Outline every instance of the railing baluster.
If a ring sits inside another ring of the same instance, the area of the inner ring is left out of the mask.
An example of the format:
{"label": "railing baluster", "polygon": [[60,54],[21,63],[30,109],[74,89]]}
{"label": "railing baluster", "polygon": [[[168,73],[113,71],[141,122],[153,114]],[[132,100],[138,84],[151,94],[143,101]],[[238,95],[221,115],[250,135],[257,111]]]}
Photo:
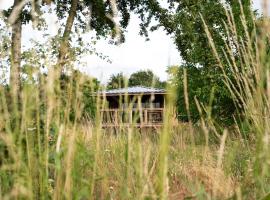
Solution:
{"label": "railing baluster", "polygon": [[145,123],[148,124],[148,113],[146,108],[144,111]]}
{"label": "railing baluster", "polygon": [[[104,109],[100,111],[103,115],[103,121],[102,123],[106,126],[118,126],[121,122],[125,125],[132,124],[133,122],[133,112],[135,111],[139,111],[139,117],[140,123],[135,124],[138,126],[151,126],[162,125],[165,109],[163,108],[147,108],[143,109],[130,109],[126,110],[120,109]],[[121,118],[124,117],[125,119],[125,113],[129,115],[126,116],[128,116],[126,120]]]}

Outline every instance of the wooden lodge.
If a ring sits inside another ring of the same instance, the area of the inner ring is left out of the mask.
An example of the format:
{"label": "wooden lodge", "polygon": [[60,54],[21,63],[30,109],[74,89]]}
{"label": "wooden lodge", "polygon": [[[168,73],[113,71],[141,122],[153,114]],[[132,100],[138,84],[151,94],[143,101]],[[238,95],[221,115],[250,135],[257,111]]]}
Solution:
{"label": "wooden lodge", "polygon": [[102,125],[104,128],[109,127],[130,126],[142,127],[161,127],[163,123],[163,118],[165,110],[165,99],[166,91],[163,89],[150,88],[138,86],[134,87],[131,87],[119,89],[116,89],[99,92],[99,95],[105,100],[106,108],[101,109],[101,113]]}

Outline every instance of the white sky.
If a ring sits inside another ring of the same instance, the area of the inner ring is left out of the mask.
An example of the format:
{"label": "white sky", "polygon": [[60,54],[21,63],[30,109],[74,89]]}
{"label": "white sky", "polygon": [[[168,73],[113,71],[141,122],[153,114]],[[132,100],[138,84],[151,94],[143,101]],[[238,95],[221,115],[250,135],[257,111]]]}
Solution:
{"label": "white sky", "polygon": [[150,34],[150,41],[145,41],[145,38],[138,35],[139,29],[139,20],[134,16],[133,16],[127,29],[126,38],[126,42],[118,46],[110,45],[105,40],[97,42],[97,50],[102,52],[110,57],[112,63],[109,63],[98,58],[94,56],[87,57],[88,68],[84,70],[99,77],[102,76],[106,79],[113,73],[123,72],[124,74],[129,75],[132,73],[141,69],[151,69],[156,74],[163,80],[167,79],[165,71],[167,66],[173,64],[179,64],[181,61],[181,59],[175,45],[173,44],[173,40],[168,36],[167,36],[163,30],[159,30]]}
{"label": "white sky", "polygon": [[[103,82],[107,81],[111,74],[122,72],[127,75],[129,75],[134,72],[143,69],[150,69],[163,80],[167,79],[166,69],[168,65],[181,64],[181,59],[172,39],[162,29],[149,34],[151,40],[146,42],[144,38],[138,35],[139,29],[139,21],[136,16],[132,16],[130,23],[127,29],[126,38],[126,42],[118,46],[108,44],[108,41],[102,40],[98,41],[96,47],[98,51],[109,57],[112,62],[112,64],[102,60],[96,56],[88,56],[83,59],[87,64],[82,70],[90,75],[95,76]],[[41,39],[40,34],[36,31],[31,30],[30,25],[23,33],[23,43],[27,45],[30,38]],[[13,0],[0,0],[0,9],[7,8],[13,4]],[[254,0],[254,8],[261,10],[261,0]],[[56,19],[51,18],[51,23],[54,23]],[[55,32],[56,30],[49,30]]]}

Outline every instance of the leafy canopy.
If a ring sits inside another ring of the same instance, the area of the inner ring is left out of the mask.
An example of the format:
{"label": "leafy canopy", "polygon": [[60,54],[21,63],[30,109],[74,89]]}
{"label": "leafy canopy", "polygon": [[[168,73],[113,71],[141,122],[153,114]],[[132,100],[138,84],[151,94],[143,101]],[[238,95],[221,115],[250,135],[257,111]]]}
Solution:
{"label": "leafy canopy", "polygon": [[164,88],[165,86],[165,82],[161,82],[159,78],[155,75],[154,74],[151,70],[141,70],[132,74],[131,75],[129,79],[129,86],[138,86],[138,85],[147,87],[151,87]]}
{"label": "leafy canopy", "polygon": [[[164,27],[167,32],[174,34],[175,43],[183,60],[183,64],[179,68],[177,73],[174,72],[173,84],[177,85],[178,97],[178,111],[181,119],[187,119],[186,107],[184,97],[183,73],[185,68],[187,75],[187,84],[191,116],[194,121],[198,120],[199,114],[194,98],[203,104],[212,106],[211,114],[222,121],[226,120],[232,117],[236,110],[232,97],[226,86],[223,82],[223,73],[218,64],[219,64],[210,46],[209,38],[206,33],[203,21],[204,20],[213,40],[215,44],[216,50],[221,62],[225,67],[225,74],[233,80],[227,58],[224,53],[226,52],[228,47],[234,50],[234,59],[237,63],[240,58],[237,45],[241,44],[248,39],[245,31],[247,31],[251,39],[254,28],[253,23],[253,12],[251,8],[251,1],[247,0],[243,1],[239,5],[239,1],[229,0],[224,1],[218,0],[185,0],[177,1],[171,0],[175,9],[174,13],[168,12],[167,17],[160,18],[160,26]],[[236,30],[232,30],[232,26],[227,22],[230,20],[228,12],[233,15],[233,22]],[[236,44],[231,42],[236,40],[230,37],[236,34],[231,34],[233,31],[237,32]],[[245,15],[245,21],[243,24],[243,17]]]}
{"label": "leafy canopy", "polygon": [[125,88],[123,87],[131,86],[129,87],[136,86],[154,87],[161,88],[165,88],[166,84],[165,82],[160,81],[159,77],[158,77],[150,70],[141,70],[131,74],[131,76],[129,78],[124,76],[123,73],[120,73],[111,75],[111,76],[107,84],[107,88],[110,89]]}
{"label": "leafy canopy", "polygon": [[129,80],[123,75],[122,71],[121,73],[111,75],[111,76],[107,84],[107,88],[110,89],[124,88],[127,84],[127,80]]}

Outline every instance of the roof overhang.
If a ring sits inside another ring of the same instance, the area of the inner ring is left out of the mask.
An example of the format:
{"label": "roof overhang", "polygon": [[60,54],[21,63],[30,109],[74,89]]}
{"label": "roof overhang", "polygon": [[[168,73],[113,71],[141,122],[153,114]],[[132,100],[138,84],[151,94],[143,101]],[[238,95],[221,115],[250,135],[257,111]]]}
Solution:
{"label": "roof overhang", "polygon": [[158,92],[146,93],[148,92],[142,93],[106,93],[106,91],[102,92],[99,92],[94,95],[97,96],[107,96],[105,97],[110,96],[143,96],[148,95],[146,96],[151,95],[165,95],[168,93],[164,92]]}

